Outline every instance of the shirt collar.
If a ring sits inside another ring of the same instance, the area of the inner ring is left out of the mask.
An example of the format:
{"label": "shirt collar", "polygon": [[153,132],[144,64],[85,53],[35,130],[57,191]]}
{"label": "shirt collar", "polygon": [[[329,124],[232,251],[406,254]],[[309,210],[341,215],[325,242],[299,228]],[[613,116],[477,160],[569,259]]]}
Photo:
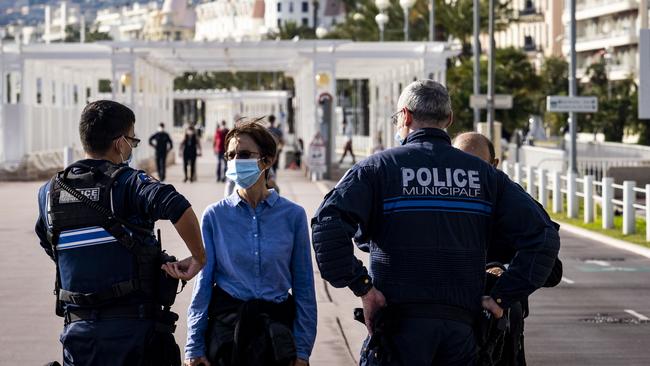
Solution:
{"label": "shirt collar", "polygon": [[[238,193],[236,188],[233,193],[225,199],[233,208],[240,204],[243,200]],[[270,195],[264,200],[261,202],[268,204],[271,208],[276,204],[279,198],[279,194],[273,189],[269,189]]]}
{"label": "shirt collar", "polygon": [[437,128],[423,128],[414,131],[408,135],[405,144],[413,143],[426,142],[436,142],[451,145],[451,140],[448,134],[444,130]]}

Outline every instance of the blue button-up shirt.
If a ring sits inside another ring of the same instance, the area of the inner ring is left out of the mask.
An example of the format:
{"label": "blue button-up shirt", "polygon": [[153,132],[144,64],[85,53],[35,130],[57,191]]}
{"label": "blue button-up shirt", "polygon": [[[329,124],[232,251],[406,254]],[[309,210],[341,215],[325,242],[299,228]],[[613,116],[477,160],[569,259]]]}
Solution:
{"label": "blue button-up shirt", "polygon": [[207,258],[206,265],[197,277],[190,306],[188,310],[188,337],[185,352],[186,358],[197,358],[206,355],[205,337],[208,320],[208,309],[213,287],[215,283],[232,296],[241,300],[260,299],[277,303],[286,300],[290,288],[296,303],[296,316],[293,328],[298,358],[308,360],[314,344],[316,334],[317,314],[312,265],[311,251],[306,214],[303,208],[284,198],[271,189],[271,194],[254,209],[236,193],[208,207],[202,217],[202,232]]}

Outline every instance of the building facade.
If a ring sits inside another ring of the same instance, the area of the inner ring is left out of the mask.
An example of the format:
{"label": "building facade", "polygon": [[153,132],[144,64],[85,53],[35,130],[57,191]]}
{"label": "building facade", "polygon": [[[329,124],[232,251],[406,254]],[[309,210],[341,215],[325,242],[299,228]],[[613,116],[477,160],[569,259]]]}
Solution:
{"label": "building facade", "polygon": [[[562,56],[562,49],[564,29],[562,22],[563,0],[516,0],[510,3],[511,17],[505,29],[495,32],[495,41],[497,48],[515,47],[524,50],[538,66],[544,56]],[[487,35],[483,35],[481,40],[484,50],[488,50],[489,44]]]}
{"label": "building facade", "polygon": [[143,39],[155,41],[170,41],[191,40],[194,38],[194,34],[196,19],[194,8],[190,6],[187,0],[165,0],[160,10],[153,11],[148,19],[143,30]]}
{"label": "building facade", "polygon": [[196,6],[196,26],[194,39],[197,41],[234,40],[238,41],[255,40],[261,39],[268,31],[264,23],[265,9],[264,0],[218,0],[201,4]]}
{"label": "building facade", "polygon": [[[638,48],[640,23],[638,0],[577,0],[576,9],[576,41],[577,63],[577,77],[584,77],[588,66],[602,60],[606,61],[608,77],[611,80],[620,80],[630,77],[639,80],[637,71],[639,52]],[[569,22],[569,13],[564,13],[564,21]],[[565,43],[565,50],[568,54],[568,43]]]}
{"label": "building facade", "polygon": [[329,29],[335,24],[343,21],[345,17],[345,8],[342,0],[322,0],[318,1],[308,0],[265,0],[265,24],[268,29],[272,30],[276,30],[283,25],[292,22],[299,26],[304,26],[313,28],[321,26]]}
{"label": "building facade", "polygon": [[43,40],[45,43],[56,42],[63,42],[66,37],[66,28],[69,27],[79,28],[82,21],[82,13],[79,4],[72,4],[66,1],[61,1],[59,7],[46,6],[44,14],[44,23]]}
{"label": "building facade", "polygon": [[111,8],[99,10],[92,26],[96,31],[109,34],[113,40],[120,41],[126,41],[144,39],[144,29],[148,20],[153,14],[159,10],[159,5],[155,2],[147,3],[135,3],[131,6],[125,6],[117,8]]}

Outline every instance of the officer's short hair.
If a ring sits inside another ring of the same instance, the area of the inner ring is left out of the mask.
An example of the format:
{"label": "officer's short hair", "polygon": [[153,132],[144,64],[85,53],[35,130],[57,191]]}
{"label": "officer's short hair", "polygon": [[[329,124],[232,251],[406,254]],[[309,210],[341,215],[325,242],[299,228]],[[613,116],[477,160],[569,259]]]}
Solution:
{"label": "officer's short hair", "polygon": [[487,147],[489,154],[490,160],[493,161],[495,160],[496,156],[494,145],[486,136],[478,132],[471,131],[467,132],[459,133],[454,139],[454,145],[457,145],[458,142],[468,141],[471,142],[476,142]]}
{"label": "officer's short hair", "polygon": [[267,162],[271,162],[276,158],[277,150],[277,144],[275,139],[271,133],[263,125],[258,122],[262,119],[257,119],[255,120],[243,121],[228,132],[225,139],[225,146],[227,148],[231,139],[241,135],[249,135],[260,149],[260,158],[266,158]]}
{"label": "officer's short hair", "polygon": [[437,82],[429,79],[423,79],[411,83],[403,90],[399,98],[398,105],[400,109],[405,107],[412,112],[414,120],[424,124],[430,124],[438,126],[447,122],[452,112],[451,105],[451,101],[447,90],[444,86]]}
{"label": "officer's short hair", "polygon": [[131,127],[135,122],[135,116],[132,110],[126,106],[116,102],[108,100],[100,100],[88,104],[82,112],[79,125],[79,131],[81,142],[85,151],[99,154],[107,152],[115,138],[126,135]]}
{"label": "officer's short hair", "polygon": [[276,117],[273,115],[269,115],[268,118],[268,120],[270,124],[274,124],[276,120]]}

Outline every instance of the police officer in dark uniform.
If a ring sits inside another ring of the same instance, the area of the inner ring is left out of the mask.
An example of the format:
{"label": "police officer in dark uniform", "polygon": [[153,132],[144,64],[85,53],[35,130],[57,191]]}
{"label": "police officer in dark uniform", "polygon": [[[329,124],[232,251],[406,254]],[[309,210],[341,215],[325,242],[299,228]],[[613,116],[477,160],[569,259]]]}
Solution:
{"label": "police officer in dark uniform", "polygon": [[[411,83],[401,94],[393,120],[401,146],[375,154],[353,167],[326,197],[312,221],[314,249],[322,277],[336,287],[349,287],[362,301],[365,322],[370,335],[364,344],[360,360],[362,365],[472,365],[476,359],[476,346],[472,325],[483,307],[499,319],[512,303],[527,296],[544,284],[554,264],[560,245],[557,229],[529,195],[504,175],[480,159],[453,148],[445,129],[452,124],[451,104],[447,90],[435,81],[423,80]],[[489,296],[483,296],[487,243],[493,235],[501,243],[510,243],[517,253]],[[370,274],[360,260],[354,257],[351,237],[361,242],[369,242]]]}
{"label": "police officer in dark uniform", "polygon": [[[180,357],[170,348],[177,348],[172,335],[177,315],[169,311],[170,302],[162,292],[169,278],[188,280],[195,276],[206,262],[198,221],[188,201],[170,185],[162,184],[145,173],[128,167],[133,150],[141,142],[134,134],[135,116],[129,108],[118,103],[104,100],[88,104],[81,114],[79,130],[86,158],[75,163],[58,174],[40,189],[38,197],[40,214],[35,229],[41,245],[56,264],[57,315],[64,316],[64,329],[60,338],[63,345],[64,365],[180,365]],[[155,220],[170,220],[193,255],[179,262],[165,256],[153,232]],[[172,351],[171,357],[162,358],[162,354]],[[173,285],[167,292],[176,293]],[[161,336],[162,329],[167,329],[165,336]]]}

